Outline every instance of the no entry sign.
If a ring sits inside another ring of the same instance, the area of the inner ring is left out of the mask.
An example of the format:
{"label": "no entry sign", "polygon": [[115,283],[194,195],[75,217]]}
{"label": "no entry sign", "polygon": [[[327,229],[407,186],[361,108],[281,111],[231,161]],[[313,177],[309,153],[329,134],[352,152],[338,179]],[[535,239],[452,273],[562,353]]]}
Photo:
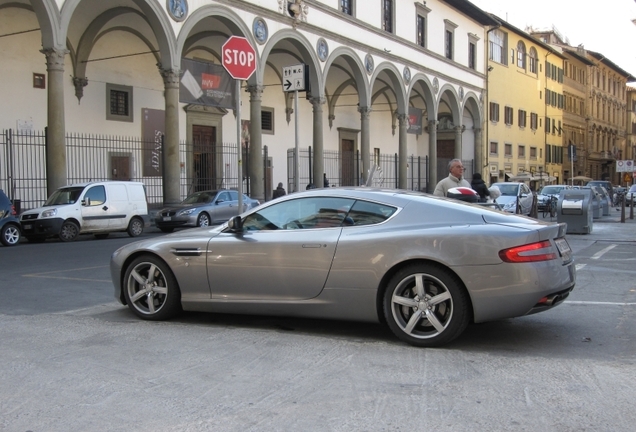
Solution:
{"label": "no entry sign", "polygon": [[256,69],[256,52],[252,46],[246,38],[237,36],[231,36],[222,47],[222,63],[226,70],[234,79],[243,80],[247,80],[253,74]]}

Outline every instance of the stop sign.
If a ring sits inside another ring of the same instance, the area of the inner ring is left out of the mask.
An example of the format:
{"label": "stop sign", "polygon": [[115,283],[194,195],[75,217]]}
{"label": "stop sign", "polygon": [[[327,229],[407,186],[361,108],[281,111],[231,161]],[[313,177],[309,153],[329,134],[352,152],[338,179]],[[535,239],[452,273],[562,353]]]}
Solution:
{"label": "stop sign", "polygon": [[246,38],[237,36],[231,36],[222,47],[222,63],[226,70],[234,79],[243,80],[247,80],[254,72],[256,68],[256,52],[252,46]]}

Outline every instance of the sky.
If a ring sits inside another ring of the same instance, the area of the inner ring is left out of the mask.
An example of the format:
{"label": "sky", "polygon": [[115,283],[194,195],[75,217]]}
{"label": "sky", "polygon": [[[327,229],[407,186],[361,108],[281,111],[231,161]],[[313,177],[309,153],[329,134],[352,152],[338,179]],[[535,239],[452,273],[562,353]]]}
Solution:
{"label": "sky", "polygon": [[587,49],[601,53],[625,71],[636,77],[636,25],[632,22],[636,17],[636,1],[630,0],[468,0],[484,11],[494,14],[520,29],[525,31],[527,26],[542,29],[555,27],[564,37],[569,39],[570,45],[575,47],[581,44]]}

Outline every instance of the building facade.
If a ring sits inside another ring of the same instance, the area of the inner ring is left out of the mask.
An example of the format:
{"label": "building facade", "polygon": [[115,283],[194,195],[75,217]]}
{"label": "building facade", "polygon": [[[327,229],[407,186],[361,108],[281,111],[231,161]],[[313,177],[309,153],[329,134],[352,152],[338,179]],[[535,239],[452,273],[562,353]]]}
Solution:
{"label": "building facade", "polygon": [[[25,144],[23,157],[7,156],[0,164],[0,187],[24,202],[37,205],[54,189],[72,180],[108,179],[126,172],[125,178],[145,181],[152,195],[167,203],[178,202],[195,187],[236,187],[241,177],[255,199],[267,198],[272,183],[285,182],[291,190],[297,187],[298,165],[288,164],[288,152],[296,148],[309,154],[309,180],[327,175],[332,185],[365,184],[382,154],[395,155],[395,184],[378,184],[425,190],[445,174],[446,161],[454,156],[470,161],[481,158],[484,111],[486,30],[497,22],[469,2],[458,0],[432,0],[414,3],[407,0],[209,0],[123,0],[115,3],[93,0],[0,0],[0,47],[6,59],[0,64],[0,129],[4,130],[3,146],[15,145],[15,136],[46,131],[44,156],[45,178],[37,174]],[[215,105],[184,99],[184,86],[194,95],[218,93],[214,77],[193,87],[185,61],[199,62],[211,68],[223,63],[222,46],[232,36],[243,36],[255,50],[256,71],[240,88],[240,120],[235,105]],[[138,137],[150,149],[134,150],[100,150],[86,145],[79,162],[70,153],[69,134],[88,134],[92,137]],[[306,64],[308,82],[295,107],[293,94],[284,91],[283,68]],[[232,161],[221,156],[224,143],[238,148]],[[336,154],[337,166],[328,171],[324,154]],[[429,161],[422,171],[412,163],[421,158]],[[237,169],[247,166],[242,176]]]}
{"label": "building facade", "polygon": [[488,171],[490,182],[505,181],[509,178],[524,174],[534,177],[548,177],[562,178],[562,143],[563,75],[563,56],[554,48],[532,37],[527,33],[501,20],[501,26],[488,32],[488,103],[489,109],[487,121],[488,157],[485,167]]}

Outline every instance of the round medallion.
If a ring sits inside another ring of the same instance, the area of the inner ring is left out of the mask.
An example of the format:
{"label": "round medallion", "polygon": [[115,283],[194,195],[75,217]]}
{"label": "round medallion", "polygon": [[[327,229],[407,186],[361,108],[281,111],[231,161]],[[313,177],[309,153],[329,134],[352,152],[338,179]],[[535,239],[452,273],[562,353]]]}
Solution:
{"label": "round medallion", "polygon": [[252,27],[254,37],[258,44],[263,44],[267,41],[268,37],[268,28],[266,23],[264,19],[260,17],[256,17],[253,22],[253,29]]}
{"label": "round medallion", "polygon": [[321,38],[320,38],[317,43],[316,50],[317,50],[317,54],[320,60],[324,62],[327,58],[329,54],[329,48],[327,43],[325,39]]}
{"label": "round medallion", "polygon": [[435,93],[438,93],[439,89],[439,82],[437,78],[434,78],[433,82],[433,86]]}
{"label": "round medallion", "polygon": [[459,90],[459,98],[463,100],[464,96],[464,91],[463,87],[460,87]]}
{"label": "round medallion", "polygon": [[184,21],[188,14],[188,5],[187,0],[166,0],[166,7],[169,14],[172,19],[178,22]]}
{"label": "round medallion", "polygon": [[374,69],[374,62],[373,57],[369,54],[367,54],[365,58],[365,67],[368,74],[372,74]]}
{"label": "round medallion", "polygon": [[411,78],[411,72],[409,68],[408,67],[404,67],[403,73],[403,77],[406,84],[407,84],[410,82]]}

